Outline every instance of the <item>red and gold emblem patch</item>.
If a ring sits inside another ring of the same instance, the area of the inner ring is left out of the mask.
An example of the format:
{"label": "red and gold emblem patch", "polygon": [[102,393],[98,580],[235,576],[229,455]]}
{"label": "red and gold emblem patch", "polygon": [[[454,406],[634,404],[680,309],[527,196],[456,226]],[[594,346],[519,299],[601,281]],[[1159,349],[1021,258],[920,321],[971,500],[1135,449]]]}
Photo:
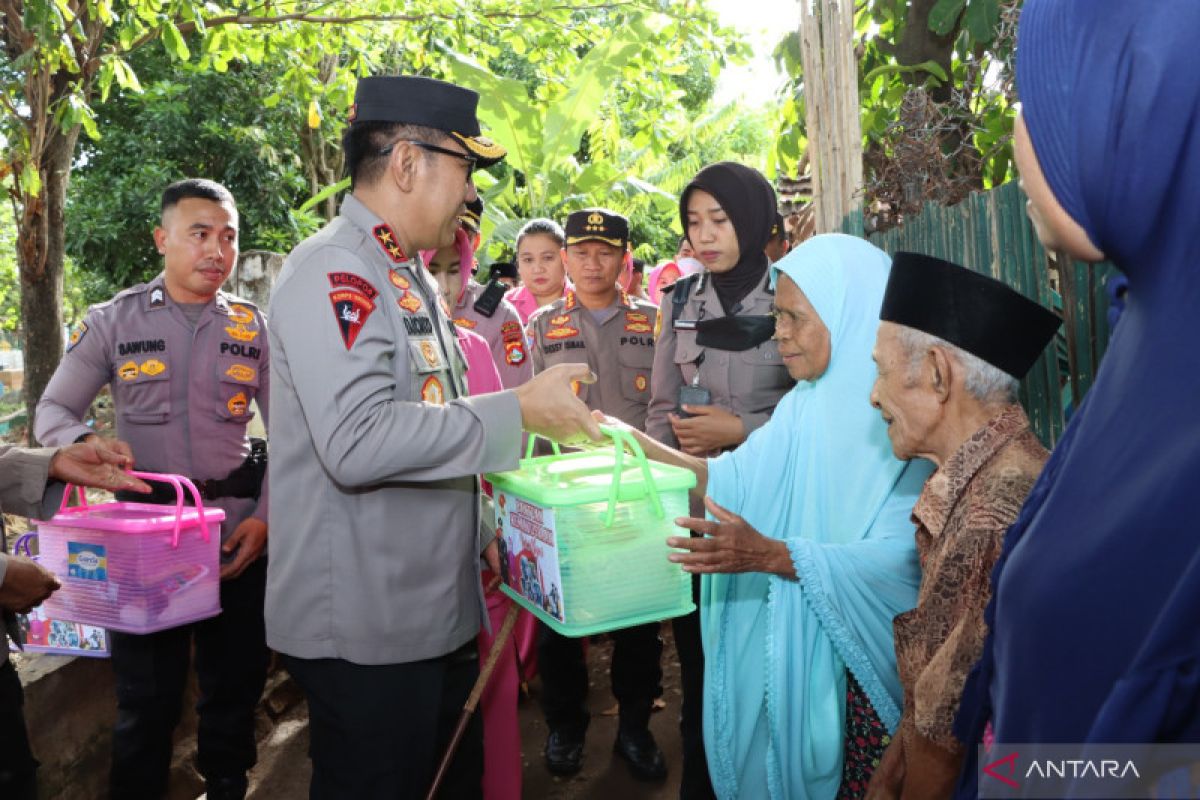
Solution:
{"label": "red and gold emblem patch", "polygon": [[118,376],[124,381],[131,381],[137,378],[139,371],[138,365],[134,361],[129,361],[118,367]]}
{"label": "red and gold emblem patch", "polygon": [[387,224],[380,224],[373,229],[373,234],[377,241],[391,260],[396,263],[400,263],[408,260],[407,256],[399,245],[398,238],[392,230]]}
{"label": "red and gold emblem patch", "polygon": [[507,342],[505,345],[505,359],[508,364],[512,366],[518,366],[524,362],[526,358],[526,353],[524,343],[518,339],[517,341]]}
{"label": "red and gold emblem patch", "polygon": [[641,374],[637,374],[634,379],[634,388],[639,392],[645,392],[648,386],[648,380],[646,376]]}
{"label": "red and gold emblem patch", "polygon": [[375,306],[368,297],[353,289],[339,289],[330,293],[330,298],[335,314],[335,319],[347,350],[351,349],[362,328],[370,315],[375,310]]}
{"label": "red and gold emblem patch", "polygon": [[565,296],[564,310],[569,312],[575,308],[577,303],[576,296],[573,291],[568,291]]}
{"label": "red and gold emblem patch", "polygon": [[553,326],[562,326],[567,324],[570,320],[570,315],[564,314],[553,317],[549,320],[549,324]]}
{"label": "red and gold emblem patch", "polygon": [[424,383],[421,390],[421,397],[422,401],[433,404],[441,405],[445,403],[445,396],[443,387],[439,379],[435,376],[430,376]]}
{"label": "red and gold emblem patch", "polygon": [[395,270],[389,270],[389,280],[395,287],[401,290],[407,290],[411,288],[411,283],[408,278],[405,277]]}
{"label": "red and gold emblem patch", "polygon": [[422,304],[419,298],[410,292],[405,291],[401,298],[397,301],[400,308],[411,313],[418,313],[422,308]]}
{"label": "red and gold emblem patch", "polygon": [[502,324],[501,329],[502,340],[507,343],[520,342],[523,337],[523,333],[520,324],[514,321],[510,321]]}
{"label": "red and gold emblem patch", "polygon": [[579,329],[569,326],[561,326],[550,329],[544,334],[545,338],[553,340],[559,340],[573,337],[579,335]]}
{"label": "red and gold emblem patch", "polygon": [[462,317],[461,317],[454,319],[454,324],[465,329],[472,330],[477,327],[477,321]]}
{"label": "red and gold emblem patch", "polygon": [[228,400],[227,407],[231,415],[236,416],[243,416],[247,413],[248,407],[248,400],[244,392],[239,392]]}

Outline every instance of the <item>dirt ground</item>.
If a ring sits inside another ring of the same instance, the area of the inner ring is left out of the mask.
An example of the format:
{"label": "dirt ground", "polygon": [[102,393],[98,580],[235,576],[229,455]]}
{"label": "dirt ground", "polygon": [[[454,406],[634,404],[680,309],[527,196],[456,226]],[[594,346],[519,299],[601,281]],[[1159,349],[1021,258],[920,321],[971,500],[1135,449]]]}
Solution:
{"label": "dirt ground", "polygon": [[[650,785],[633,779],[625,762],[611,752],[617,729],[617,716],[603,714],[616,705],[609,688],[608,672],[612,643],[600,641],[589,648],[590,693],[588,705],[593,717],[588,732],[583,771],[569,778],[554,777],[545,769],[541,753],[547,731],[538,702],[539,680],[530,685],[530,697],[523,700],[520,707],[523,765],[523,797],[532,800],[664,800],[678,797],[681,762],[681,748],[678,725],[681,696],[678,662],[669,624],[663,625],[664,708],[653,715],[650,728],[664,753],[669,771],[666,781]],[[277,800],[307,797],[310,766],[307,756],[308,738],[303,703],[294,713],[279,721],[270,741],[260,746],[260,762],[253,772],[250,800]]]}

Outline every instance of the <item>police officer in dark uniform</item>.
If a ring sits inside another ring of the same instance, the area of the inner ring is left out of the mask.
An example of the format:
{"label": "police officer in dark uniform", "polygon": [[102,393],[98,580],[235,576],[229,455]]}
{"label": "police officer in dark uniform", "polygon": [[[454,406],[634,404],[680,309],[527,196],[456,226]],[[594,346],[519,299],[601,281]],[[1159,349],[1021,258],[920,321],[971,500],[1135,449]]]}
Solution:
{"label": "police officer in dark uniform", "polygon": [[[235,264],[238,251],[238,213],[229,190],[211,181],[192,179],[171,184],[163,193],[161,225],[153,233],[165,271],[149,283],[132,287],[92,309],[71,336],[68,349],[38,404],[33,431],[42,444],[56,447],[97,437],[81,420],[98,391],[107,383],[114,398],[118,432],[141,469],[185,475],[197,483],[206,504],[224,509],[219,617],[147,635],[111,633],[118,705],[110,782],[112,798],[156,798],[166,795],[173,731],[177,724],[193,646],[200,690],[197,762],[210,799],[245,797],[248,770],[255,762],[254,710],[266,680],[267,654],[263,616],[266,571],[267,493],[262,478],[266,466],[246,434],[253,400],[267,415],[269,354],[263,316],[254,305],[219,290]],[[150,502],[175,503],[174,491],[159,483]]]}
{"label": "police officer in dark uniform", "polygon": [[[595,384],[579,386],[579,396],[591,409],[600,410],[638,428],[644,427],[649,402],[654,356],[653,332],[658,310],[648,302],[628,295],[618,284],[629,240],[628,220],[604,209],[588,209],[570,214],[565,227],[566,265],[575,289],[534,314],[528,323],[535,373],[559,363],[587,363],[596,377]],[[667,775],[664,759],[647,726],[661,679],[660,657],[662,648],[657,622],[613,632],[612,689],[619,703],[620,725],[614,750],[628,761],[636,778],[659,781]],[[564,637],[542,626],[539,636],[539,668],[543,684],[543,706],[550,731],[544,753],[548,769],[557,774],[571,774],[581,769],[584,736],[590,718],[584,706],[589,681],[580,640]]]}

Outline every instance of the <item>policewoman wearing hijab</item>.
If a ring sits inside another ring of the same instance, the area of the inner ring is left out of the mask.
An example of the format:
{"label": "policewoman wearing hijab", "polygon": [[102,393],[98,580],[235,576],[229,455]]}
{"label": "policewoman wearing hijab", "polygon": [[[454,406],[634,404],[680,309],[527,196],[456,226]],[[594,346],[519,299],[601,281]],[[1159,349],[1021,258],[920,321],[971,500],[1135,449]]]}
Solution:
{"label": "policewoman wearing hijab", "polygon": [[[794,383],[781,359],[770,313],[774,297],[768,276],[768,260],[764,252],[777,213],[774,189],[758,171],[737,163],[721,162],[702,169],[680,196],[680,219],[690,244],[706,270],[684,278],[664,293],[658,318],[660,330],[656,341],[651,400],[646,425],[647,434],[665,444],[696,456],[715,455],[737,446],[766,422],[774,408]],[[704,670],[698,611],[672,621],[682,674],[683,706],[680,722],[683,745],[683,771],[680,796],[684,799],[713,797],[704,751],[701,716]],[[704,515],[698,500],[691,509],[694,516]],[[699,579],[693,585],[698,600]]]}
{"label": "policewoman wearing hijab", "polygon": [[902,692],[894,654],[892,618],[914,607],[920,578],[910,512],[933,466],[924,459],[903,463],[893,456],[884,422],[867,402],[876,374],[870,357],[891,259],[866,241],[835,233],[811,238],[771,268],[775,286],[776,342],[796,386],[782,399],[771,418],[735,450],[710,460],[698,459],[634,433],[649,458],[692,468],[712,519],[681,518],[677,524],[704,534],[705,538],[671,537],[668,544],[686,551],[669,556],[690,572],[703,574],[701,611],[704,652],[704,738],[712,784],[719,798],[856,798],[864,796],[873,768],[901,717]]}
{"label": "policewoman wearing hijab", "polygon": [[[1092,388],[1074,415],[1005,541],[1005,548],[992,578],[994,591],[988,617],[991,633],[982,658],[965,689],[956,732],[968,745],[981,741],[989,720],[997,743],[1198,742],[1200,737],[1200,554],[1197,544],[1197,482],[1200,477],[1200,353],[1200,240],[1194,227],[1200,202],[1200,86],[1195,73],[1195,41],[1200,32],[1200,5],[1191,0],[1130,3],[1120,0],[1026,0],[1019,25],[1017,66],[1022,115],[1017,119],[1015,150],[1032,217],[1042,242],[1086,260],[1110,259],[1129,279],[1125,307]],[[958,797],[975,797],[978,765],[971,757],[963,770]]]}

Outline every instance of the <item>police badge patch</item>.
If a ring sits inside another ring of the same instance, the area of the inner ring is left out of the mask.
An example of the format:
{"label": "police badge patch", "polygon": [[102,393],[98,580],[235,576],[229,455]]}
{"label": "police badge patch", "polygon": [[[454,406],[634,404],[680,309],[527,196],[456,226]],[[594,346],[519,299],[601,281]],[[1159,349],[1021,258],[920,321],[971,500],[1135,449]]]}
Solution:
{"label": "police badge patch", "polygon": [[75,346],[77,346],[88,332],[88,327],[85,322],[80,321],[72,331],[69,338],[66,352],[70,352]]}
{"label": "police badge patch", "polygon": [[330,293],[330,298],[334,311],[339,330],[347,350],[351,349],[359,333],[370,315],[375,309],[374,304],[364,295],[352,289],[339,289]]}

